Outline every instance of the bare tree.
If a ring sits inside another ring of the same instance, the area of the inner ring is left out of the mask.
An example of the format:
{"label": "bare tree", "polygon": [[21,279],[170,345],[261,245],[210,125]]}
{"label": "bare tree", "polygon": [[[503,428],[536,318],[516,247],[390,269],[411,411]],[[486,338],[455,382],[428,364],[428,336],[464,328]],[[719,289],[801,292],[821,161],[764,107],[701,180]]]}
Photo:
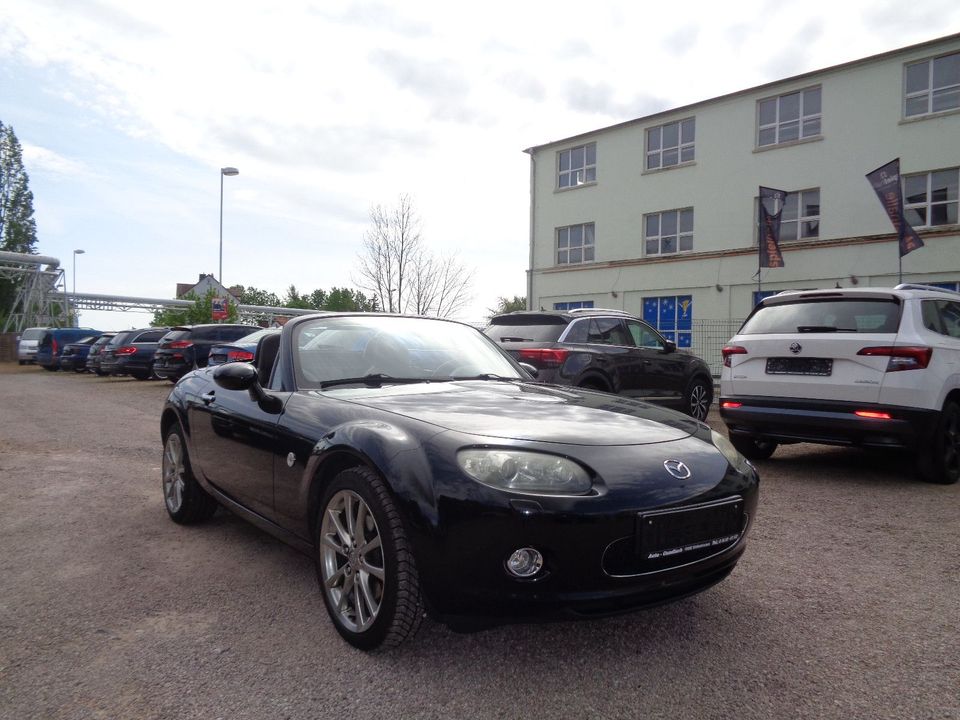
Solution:
{"label": "bare tree", "polygon": [[467,271],[456,255],[436,256],[425,247],[421,233],[421,222],[415,211],[411,197],[402,195],[396,208],[386,209],[378,205],[372,208],[370,214],[372,226],[364,236],[362,253],[359,258],[358,278],[354,281],[378,299],[380,308],[387,312],[408,313],[449,317],[463,309],[469,301],[472,281],[472,271]]}

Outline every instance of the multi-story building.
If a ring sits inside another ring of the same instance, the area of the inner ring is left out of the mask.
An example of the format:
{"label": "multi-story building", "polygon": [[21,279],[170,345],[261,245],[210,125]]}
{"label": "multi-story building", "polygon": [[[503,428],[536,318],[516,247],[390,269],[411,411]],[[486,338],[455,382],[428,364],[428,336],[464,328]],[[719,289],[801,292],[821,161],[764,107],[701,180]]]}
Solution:
{"label": "multi-story building", "polygon": [[[642,316],[683,347],[691,347],[714,365],[719,351],[697,332],[712,324],[721,344],[761,297],[784,289],[895,285],[900,281],[944,285],[957,289],[960,282],[960,226],[957,221],[960,162],[960,38],[958,34],[752,88],[528,149],[531,161],[530,251],[527,295],[530,308],[616,307]],[[898,237],[865,174],[899,156],[906,218],[918,232],[925,246],[900,258]],[[783,267],[758,269],[758,186],[788,191],[780,222]]]}

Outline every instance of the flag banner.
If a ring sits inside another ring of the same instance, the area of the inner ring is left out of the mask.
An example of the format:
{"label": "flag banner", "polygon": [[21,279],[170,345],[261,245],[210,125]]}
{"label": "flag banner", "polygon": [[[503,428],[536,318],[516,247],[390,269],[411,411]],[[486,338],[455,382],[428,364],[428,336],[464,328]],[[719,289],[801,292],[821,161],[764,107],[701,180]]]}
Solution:
{"label": "flag banner", "polygon": [[211,316],[213,320],[218,320],[227,319],[229,315],[226,298],[220,297],[214,297],[211,301]]}
{"label": "flag banner", "polygon": [[901,257],[925,245],[913,228],[905,219],[903,211],[903,199],[900,178],[899,157],[866,175],[896,231],[898,236],[899,246],[899,252]]}
{"label": "flag banner", "polygon": [[[780,190],[760,186],[759,191],[759,255],[761,268],[779,268],[784,267],[784,260],[779,246],[780,232],[780,224],[783,207],[787,192]],[[766,208],[765,200],[773,200],[776,208],[776,212],[771,212]]]}

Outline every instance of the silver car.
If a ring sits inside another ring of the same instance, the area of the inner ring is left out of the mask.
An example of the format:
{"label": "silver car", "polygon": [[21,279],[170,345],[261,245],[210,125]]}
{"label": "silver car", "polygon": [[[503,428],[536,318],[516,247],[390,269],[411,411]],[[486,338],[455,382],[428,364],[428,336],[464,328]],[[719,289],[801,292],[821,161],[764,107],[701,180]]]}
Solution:
{"label": "silver car", "polygon": [[26,329],[17,337],[18,359],[20,365],[36,362],[37,347],[40,339],[43,333],[46,328],[35,327]]}

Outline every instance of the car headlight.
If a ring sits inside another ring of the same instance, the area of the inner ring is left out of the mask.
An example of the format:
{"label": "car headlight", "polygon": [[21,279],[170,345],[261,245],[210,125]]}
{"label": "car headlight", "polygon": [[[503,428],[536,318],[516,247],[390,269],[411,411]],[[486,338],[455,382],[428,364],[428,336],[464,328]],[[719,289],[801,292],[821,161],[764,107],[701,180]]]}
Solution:
{"label": "car headlight", "polygon": [[484,484],[502,490],[540,494],[567,495],[581,495],[590,491],[592,484],[589,474],[583,467],[568,459],[559,456],[527,451],[496,449],[468,449],[458,452],[458,461],[461,468],[467,475]]}
{"label": "car headlight", "polygon": [[715,431],[711,430],[711,436],[712,442],[734,468],[741,472],[746,472],[749,466],[747,459],[736,449],[727,437]]}

